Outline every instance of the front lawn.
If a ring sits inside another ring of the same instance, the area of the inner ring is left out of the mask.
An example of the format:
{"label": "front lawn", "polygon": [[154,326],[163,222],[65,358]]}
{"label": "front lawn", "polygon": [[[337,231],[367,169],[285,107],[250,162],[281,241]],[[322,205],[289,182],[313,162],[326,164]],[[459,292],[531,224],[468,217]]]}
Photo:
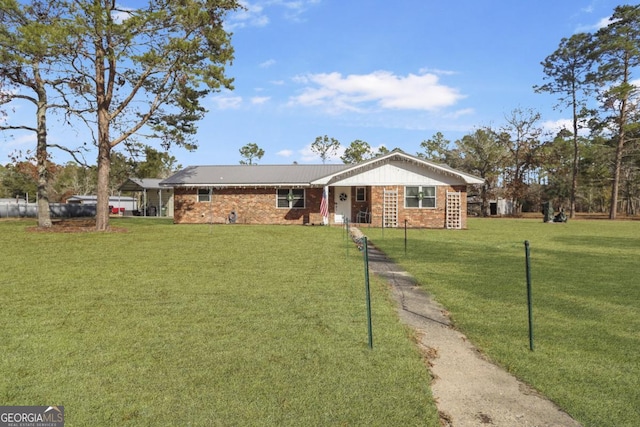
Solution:
{"label": "front lawn", "polygon": [[[640,426],[640,221],[570,221],[565,224],[545,224],[540,220],[492,219],[469,219],[468,230],[408,230],[406,255],[403,229],[363,229],[371,241],[405,267],[441,303],[449,310],[455,324],[487,355],[553,400],[585,426]],[[530,241],[534,328],[534,351],[529,351],[524,240]]]}
{"label": "front lawn", "polygon": [[128,228],[128,233],[34,233],[25,231],[34,221],[0,221],[1,256],[0,261],[0,404],[5,405],[64,405],[67,426],[140,426],[179,425],[184,426],[283,425],[438,425],[437,412],[430,395],[428,371],[407,330],[397,321],[396,309],[383,282],[373,282],[374,350],[368,349],[362,259],[356,248],[348,249],[339,227],[173,225],[169,221],[134,218],[111,220],[114,226]]}

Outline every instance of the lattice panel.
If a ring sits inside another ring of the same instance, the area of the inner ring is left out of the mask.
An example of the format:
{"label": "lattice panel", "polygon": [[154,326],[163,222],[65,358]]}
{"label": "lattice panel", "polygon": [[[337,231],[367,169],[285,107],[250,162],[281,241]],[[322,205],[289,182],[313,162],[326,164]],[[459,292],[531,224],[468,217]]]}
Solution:
{"label": "lattice panel", "polygon": [[398,226],[398,190],[388,190],[384,189],[383,201],[384,227],[390,228]]}
{"label": "lattice panel", "polygon": [[446,229],[462,229],[462,213],[461,192],[447,192],[446,209]]}

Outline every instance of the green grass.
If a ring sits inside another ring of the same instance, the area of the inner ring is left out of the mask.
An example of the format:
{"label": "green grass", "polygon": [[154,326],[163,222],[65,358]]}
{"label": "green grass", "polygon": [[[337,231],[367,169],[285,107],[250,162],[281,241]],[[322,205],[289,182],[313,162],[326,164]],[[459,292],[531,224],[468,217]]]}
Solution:
{"label": "green grass", "polygon": [[[371,240],[410,271],[429,292],[450,311],[456,326],[491,358],[550,398],[586,426],[640,426],[640,222],[624,221],[570,221],[566,224],[545,224],[540,220],[469,219],[468,230],[408,230],[406,255],[404,247],[404,230],[365,229]],[[524,240],[530,241],[535,351],[529,351]]]}
{"label": "green grass", "polygon": [[175,425],[185,426],[416,425],[438,426],[437,413],[429,391],[430,376],[409,332],[398,322],[395,307],[383,282],[373,282],[374,350],[367,347],[366,315],[361,254],[344,240],[340,229],[323,227],[173,225],[164,220],[118,219],[111,224],[129,229],[127,233],[32,233],[25,230],[34,221],[0,221],[0,325],[0,405],[65,405],[66,426],[142,426]]}

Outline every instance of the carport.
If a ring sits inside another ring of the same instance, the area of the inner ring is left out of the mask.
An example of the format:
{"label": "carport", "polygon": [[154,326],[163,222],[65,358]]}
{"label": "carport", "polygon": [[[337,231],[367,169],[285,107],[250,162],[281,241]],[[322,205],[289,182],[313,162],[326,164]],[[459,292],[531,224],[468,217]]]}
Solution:
{"label": "carport", "polygon": [[140,194],[140,208],[133,211],[133,215],[140,216],[146,216],[157,217],[164,216],[173,217],[173,189],[169,187],[161,187],[159,183],[163,180],[162,179],[148,178],[130,178],[119,187],[119,192],[128,192]]}

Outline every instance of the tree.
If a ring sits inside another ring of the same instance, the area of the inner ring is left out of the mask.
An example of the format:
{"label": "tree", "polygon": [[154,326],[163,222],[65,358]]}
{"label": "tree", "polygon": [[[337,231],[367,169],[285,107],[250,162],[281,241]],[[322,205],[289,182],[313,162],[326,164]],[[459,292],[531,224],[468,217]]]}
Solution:
{"label": "tree", "polygon": [[581,122],[588,113],[586,106],[587,96],[590,92],[590,86],[587,79],[593,63],[590,53],[593,49],[593,40],[591,35],[586,33],[578,33],[568,39],[563,38],[558,49],[541,63],[545,74],[545,79],[550,81],[542,86],[534,86],[535,92],[545,92],[559,94],[560,105],[571,109],[572,117],[573,164],[571,171],[571,183],[569,201],[570,218],[574,218],[575,214],[576,193],[578,184],[579,162],[580,157],[579,146],[579,131],[582,127]]}
{"label": "tree", "polygon": [[376,157],[387,154],[390,152],[388,148],[387,149],[384,145],[380,145],[382,146],[379,146],[378,150],[375,154],[374,156]]}
{"label": "tree", "polygon": [[513,200],[516,213],[520,213],[527,187],[532,175],[538,173],[536,169],[540,164],[539,150],[542,145],[540,138],[542,131],[538,124],[541,118],[540,113],[527,109],[516,108],[505,118],[507,123],[500,136],[501,143],[505,145],[509,152],[509,159],[505,171],[506,185],[508,193]]}
{"label": "tree", "polygon": [[508,155],[506,147],[500,142],[500,135],[489,127],[478,128],[475,132],[464,136],[456,142],[457,152],[460,158],[460,163],[459,167],[463,170],[476,175],[484,179],[481,189],[481,212],[483,216],[490,216],[490,198],[494,196],[493,191],[497,186],[499,177]]}
{"label": "tree", "polygon": [[38,184],[38,172],[36,166],[32,163],[27,161],[23,161],[7,165],[6,169],[2,177],[2,196],[11,198],[20,197],[20,198],[30,196],[29,199],[35,196]]}
{"label": "tree", "polygon": [[149,146],[144,146],[144,161],[134,161],[133,170],[133,174],[138,178],[167,178],[174,172],[181,168],[175,157],[166,152],[159,151]]}
{"label": "tree", "polygon": [[[545,179],[544,195],[546,200],[554,200],[556,205],[565,206],[567,201],[571,204],[573,173],[573,169],[575,165],[574,157],[575,139],[571,131],[565,129],[561,129],[550,143],[546,144],[542,150],[542,154],[543,160],[541,168],[541,173]],[[581,144],[581,139],[578,139],[578,144]]]}
{"label": "tree", "polygon": [[602,136],[592,134],[587,144],[581,150],[580,174],[581,184],[577,197],[577,203],[582,206],[582,210],[588,212],[606,212],[609,200],[610,191],[611,172],[610,167],[615,151]]}
{"label": "tree", "polygon": [[136,9],[120,8],[114,0],[75,1],[67,3],[69,18],[73,23],[73,50],[61,59],[74,78],[73,91],[76,101],[82,100],[86,104],[81,119],[91,124],[98,149],[97,163],[98,171],[96,230],[106,230],[109,226],[108,200],[112,149],[122,143],[131,142],[137,135],[160,139],[165,150],[174,144],[191,149],[198,148],[192,139],[196,131],[195,123],[203,117],[206,111],[198,102],[211,92],[223,88],[232,89],[232,79],[225,77],[225,65],[233,60],[233,49],[230,44],[230,34],[223,29],[223,17],[230,11],[241,8],[237,0],[180,0],[149,1],[146,6]]}
{"label": "tree", "polygon": [[253,161],[255,159],[260,160],[265,154],[264,150],[260,148],[257,144],[253,143],[249,143],[242,147],[239,151],[241,155],[245,160],[241,160],[239,164],[246,165],[251,165],[258,164]]}
{"label": "tree", "polygon": [[53,185],[59,199],[63,201],[70,196],[75,195],[85,195],[94,194],[97,183],[97,170],[96,166],[90,167],[71,161],[60,167],[55,181]]}
{"label": "tree", "polygon": [[3,89],[3,94],[0,98],[0,104],[6,104],[15,101],[26,101],[35,107],[35,124],[0,124],[0,131],[27,131],[35,133],[37,142],[36,147],[38,222],[38,227],[51,227],[48,190],[50,177],[49,173],[50,169],[47,136],[47,111],[56,105],[49,104],[48,87],[59,90],[65,79],[51,76],[51,70],[55,67],[56,59],[63,54],[68,40],[68,34],[63,28],[59,1],[32,1],[29,5],[12,0],[0,0],[0,85]]}
{"label": "tree", "polygon": [[354,140],[345,150],[343,156],[340,157],[344,164],[355,164],[370,159],[373,155],[370,145],[367,142],[359,140]]}
{"label": "tree", "polygon": [[608,25],[596,33],[596,45],[595,56],[598,66],[592,77],[592,81],[599,86],[599,97],[603,110],[610,115],[604,119],[612,129],[616,149],[613,165],[613,175],[609,215],[610,219],[616,219],[620,183],[623,170],[622,166],[625,149],[630,140],[629,134],[638,124],[638,113],[637,109],[638,97],[638,89],[634,82],[632,71],[640,65],[640,5],[626,5],[616,7]]}
{"label": "tree", "polygon": [[423,152],[418,152],[417,155],[425,159],[441,163],[446,163],[449,150],[450,141],[446,139],[441,132],[438,132],[433,135],[432,139],[425,140],[421,142],[420,146],[423,150]]}
{"label": "tree", "polygon": [[323,164],[326,163],[326,160],[334,155],[338,150],[340,146],[339,141],[334,138],[329,138],[326,134],[324,137],[318,136],[315,140],[311,145],[311,151],[316,154],[321,158]]}

